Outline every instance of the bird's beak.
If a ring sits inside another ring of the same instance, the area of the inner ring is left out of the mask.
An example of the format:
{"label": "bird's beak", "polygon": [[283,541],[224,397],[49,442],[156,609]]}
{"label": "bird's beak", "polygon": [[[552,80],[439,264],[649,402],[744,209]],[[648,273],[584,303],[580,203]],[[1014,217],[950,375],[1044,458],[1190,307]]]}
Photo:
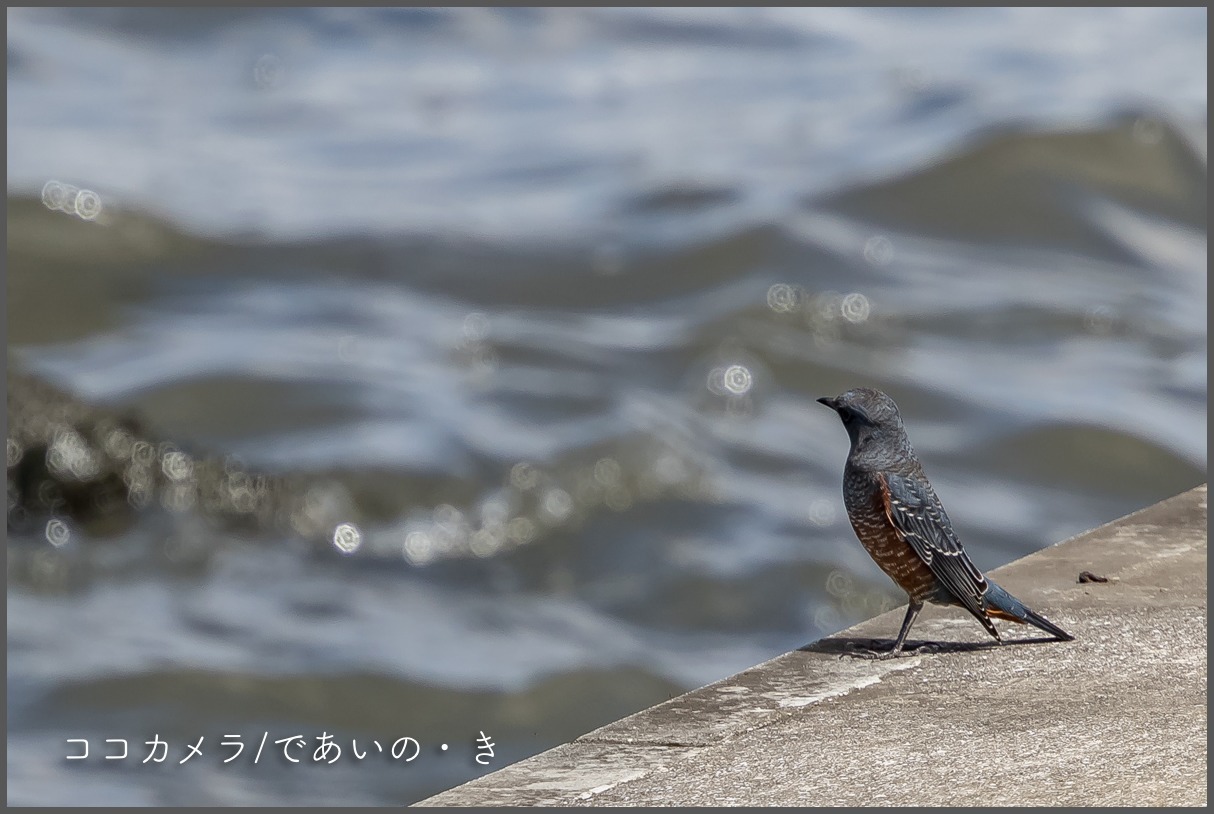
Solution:
{"label": "bird's beak", "polygon": [[823,397],[817,399],[817,401],[832,409],[837,411],[838,407],[838,402],[837,398]]}

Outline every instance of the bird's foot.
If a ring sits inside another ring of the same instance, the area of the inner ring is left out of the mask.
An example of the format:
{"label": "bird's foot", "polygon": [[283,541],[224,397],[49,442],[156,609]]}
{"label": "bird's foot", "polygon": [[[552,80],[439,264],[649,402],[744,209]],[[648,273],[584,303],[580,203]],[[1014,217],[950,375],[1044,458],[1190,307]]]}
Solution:
{"label": "bird's foot", "polygon": [[846,643],[839,657],[850,656],[848,657],[876,660],[883,660],[939,652],[941,647],[936,643],[926,642],[909,647],[896,648],[892,645],[882,648],[875,647],[877,641],[873,641],[873,646],[864,646],[851,641]]}
{"label": "bird's foot", "polygon": [[876,646],[877,641],[872,642],[873,646],[865,646],[849,641],[844,646],[840,659],[845,656],[864,659],[881,660],[897,657],[901,655],[901,650],[894,650],[892,644],[881,649]]}

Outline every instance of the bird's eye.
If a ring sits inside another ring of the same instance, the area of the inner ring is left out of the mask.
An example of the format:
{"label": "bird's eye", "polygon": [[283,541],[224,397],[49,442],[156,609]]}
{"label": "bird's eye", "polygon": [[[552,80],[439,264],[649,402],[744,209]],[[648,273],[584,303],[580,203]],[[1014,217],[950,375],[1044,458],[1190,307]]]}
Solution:
{"label": "bird's eye", "polygon": [[843,408],[838,411],[842,421],[846,424],[851,422],[854,417],[854,413],[849,409],[847,408]]}

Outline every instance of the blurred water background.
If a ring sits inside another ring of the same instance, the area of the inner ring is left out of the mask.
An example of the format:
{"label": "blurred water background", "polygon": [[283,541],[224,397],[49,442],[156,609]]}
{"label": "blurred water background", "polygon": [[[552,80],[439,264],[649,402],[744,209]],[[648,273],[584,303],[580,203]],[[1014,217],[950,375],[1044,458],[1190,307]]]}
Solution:
{"label": "blurred water background", "polygon": [[[1204,481],[1206,462],[1206,9],[8,9],[8,315],[10,426],[17,368],[101,408],[138,415],[146,432],[181,446],[157,459],[170,480],[186,482],[206,455],[228,468],[280,477],[286,510],[247,524],[220,523],[196,498],[150,500],[122,523],[87,523],[70,515],[14,523],[12,427],[8,559],[8,802],[15,805],[406,804],[823,636],[904,601],[856,543],[840,506],[845,431],[814,398],[862,385],[884,388],[900,403],[913,441],[974,560],[989,569]],[[273,744],[252,763],[261,735],[306,738],[292,765]],[[407,735],[422,747],[413,762],[365,751]],[[332,766],[311,761],[322,732],[344,750]],[[106,737],[130,740],[129,758],[107,762]],[[69,762],[67,738],[90,739],[90,759]],[[143,763],[154,735],[170,744],[165,763]],[[482,731],[496,744],[488,767],[472,760]],[[178,764],[200,736],[202,755]]]}

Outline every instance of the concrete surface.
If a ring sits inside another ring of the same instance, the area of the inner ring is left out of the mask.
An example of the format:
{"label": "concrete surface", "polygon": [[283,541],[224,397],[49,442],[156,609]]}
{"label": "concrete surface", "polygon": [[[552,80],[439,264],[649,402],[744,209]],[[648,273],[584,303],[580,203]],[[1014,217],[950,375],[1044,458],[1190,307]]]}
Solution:
{"label": "concrete surface", "polygon": [[[847,641],[895,635],[905,609],[897,609],[806,647],[591,732],[575,740],[420,802],[428,805],[1205,805],[1207,776],[1206,695],[1206,484],[991,572],[1003,586],[1076,636],[1076,641],[996,644],[960,609],[928,608],[913,629],[911,643],[949,642],[936,651],[881,662],[843,654]],[[1033,639],[1031,630],[1000,622],[1005,638]],[[1078,582],[1082,570],[1109,578],[1107,582]]]}

